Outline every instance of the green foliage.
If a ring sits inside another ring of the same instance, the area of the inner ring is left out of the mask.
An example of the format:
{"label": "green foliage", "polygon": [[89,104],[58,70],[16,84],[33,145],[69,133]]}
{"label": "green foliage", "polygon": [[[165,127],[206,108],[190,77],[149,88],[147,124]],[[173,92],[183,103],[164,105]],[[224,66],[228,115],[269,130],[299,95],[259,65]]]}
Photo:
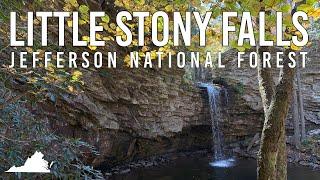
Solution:
{"label": "green foliage", "polygon": [[111,18],[107,15],[103,17],[102,16],[101,20],[106,23],[109,23],[110,19]]}
{"label": "green foliage", "polygon": [[234,86],[234,88],[235,92],[241,95],[243,95],[245,91],[245,89],[244,85],[240,82],[238,83]]}
{"label": "green foliage", "polygon": [[5,22],[9,21],[10,17],[10,12],[13,11],[20,11],[22,9],[23,5],[23,0],[13,0],[15,1],[9,0],[1,0],[0,3],[0,22]]}
{"label": "green foliage", "polygon": [[[23,174],[17,173],[16,176],[25,179],[39,178],[44,179],[58,178],[61,179],[102,179],[102,173],[83,163],[83,153],[90,153],[93,155],[99,155],[95,148],[84,141],[80,139],[72,139],[57,135],[52,132],[49,127],[48,121],[44,119],[35,118],[28,108],[29,102],[21,97],[15,101],[9,102],[10,98],[18,96],[5,87],[1,80],[0,88],[0,160],[0,172],[4,172],[14,165],[19,166],[23,165],[26,159],[36,151],[40,151],[45,154],[45,159],[50,162],[52,162],[51,170],[52,174],[34,175],[36,174]],[[7,174],[2,174],[3,178],[12,178],[12,174],[5,173]],[[3,80],[3,75],[2,73],[1,79]]]}

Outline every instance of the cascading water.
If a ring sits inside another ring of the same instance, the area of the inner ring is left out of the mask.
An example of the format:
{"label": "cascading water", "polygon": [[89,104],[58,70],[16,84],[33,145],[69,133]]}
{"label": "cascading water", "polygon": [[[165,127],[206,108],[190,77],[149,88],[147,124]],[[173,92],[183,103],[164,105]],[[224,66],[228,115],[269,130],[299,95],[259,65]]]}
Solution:
{"label": "cascading water", "polygon": [[[201,83],[200,86],[206,88],[208,93],[210,109],[210,113],[212,125],[213,145],[214,158],[210,165],[216,167],[228,167],[233,166],[234,162],[234,158],[226,158],[223,151],[223,147],[224,143],[223,138],[223,134],[220,127],[219,121],[222,117],[222,109],[221,109],[223,104],[222,97],[222,91],[225,96],[227,96],[227,94],[226,90],[217,85],[204,83]],[[225,97],[225,103],[227,103],[229,98]]]}
{"label": "cascading water", "polygon": [[212,125],[213,141],[214,159],[216,160],[220,160],[224,158],[223,149],[222,138],[222,134],[219,127],[219,120],[221,117],[221,109],[220,88],[221,87],[208,84],[205,84],[206,86],[209,98],[210,112],[211,121]]}

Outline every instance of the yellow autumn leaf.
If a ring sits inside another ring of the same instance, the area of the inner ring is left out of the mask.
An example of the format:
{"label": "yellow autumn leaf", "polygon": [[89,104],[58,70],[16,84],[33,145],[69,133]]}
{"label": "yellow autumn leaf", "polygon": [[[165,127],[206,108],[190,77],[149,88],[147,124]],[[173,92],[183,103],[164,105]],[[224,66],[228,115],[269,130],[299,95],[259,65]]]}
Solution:
{"label": "yellow autumn leaf", "polygon": [[155,60],[157,56],[156,51],[152,51],[151,53],[151,57],[152,61],[154,58]]}
{"label": "yellow autumn leaf", "polygon": [[78,0],[65,0],[65,3],[69,4],[74,7],[78,7],[79,5],[77,1]]}
{"label": "yellow autumn leaf", "polygon": [[88,6],[84,5],[82,5],[79,7],[79,11],[82,16],[84,16],[88,15],[89,11],[90,10]]}
{"label": "yellow autumn leaf", "polygon": [[142,49],[143,52],[149,51],[151,49],[147,46],[143,46]]}
{"label": "yellow autumn leaf", "polygon": [[109,36],[107,37],[103,37],[104,42],[105,41],[107,41],[111,40]]}
{"label": "yellow autumn leaf", "polygon": [[101,40],[102,40],[103,37],[99,34],[96,34],[96,39]]}
{"label": "yellow autumn leaf", "polygon": [[313,11],[309,13],[309,16],[313,17],[314,19],[315,17],[315,21],[316,20],[320,18],[320,8],[316,9]]}
{"label": "yellow autumn leaf", "polygon": [[166,12],[173,12],[173,5],[169,4],[171,5],[167,5],[165,8]]}
{"label": "yellow autumn leaf", "polygon": [[73,72],[72,75],[73,76],[78,77],[82,76],[82,72],[78,70],[77,70]]}
{"label": "yellow autumn leaf", "polygon": [[138,55],[139,53],[139,57],[145,57],[145,53],[143,52],[139,52]]}
{"label": "yellow autumn leaf", "polygon": [[28,53],[33,53],[33,49],[29,47],[27,47],[25,48]]}
{"label": "yellow autumn leaf", "polygon": [[71,12],[73,9],[72,5],[70,4],[65,4],[63,8],[63,10],[67,12]]}
{"label": "yellow autumn leaf", "polygon": [[83,25],[88,23],[88,22],[82,19],[79,20],[79,25]]}
{"label": "yellow autumn leaf", "polygon": [[295,31],[295,33],[294,34],[300,38],[302,37],[302,33],[299,31]]}
{"label": "yellow autumn leaf", "polygon": [[311,47],[312,43],[313,42],[308,42],[306,46],[309,47]]}
{"label": "yellow autumn leaf", "polygon": [[88,48],[93,51],[95,51],[97,48],[97,46],[90,46],[89,44]]}
{"label": "yellow autumn leaf", "polygon": [[170,55],[176,55],[176,51],[175,51],[171,49],[168,51],[172,54]]}
{"label": "yellow autumn leaf", "polygon": [[127,67],[130,67],[130,56],[128,55],[126,55],[124,59],[124,62]]}
{"label": "yellow autumn leaf", "polygon": [[144,29],[145,32],[148,33],[150,32],[150,27],[149,26],[145,26]]}
{"label": "yellow autumn leaf", "polygon": [[73,27],[73,22],[74,21],[70,20],[68,21],[67,22],[67,26],[69,27]]}
{"label": "yellow autumn leaf", "polygon": [[101,20],[106,23],[109,23],[110,19],[111,18],[107,15],[103,16],[105,17],[101,17]]}
{"label": "yellow autumn leaf", "polygon": [[[128,27],[133,28],[135,27],[135,24],[127,23],[125,23]],[[146,23],[145,24],[146,26]]]}
{"label": "yellow autumn leaf", "polygon": [[37,49],[37,52],[39,52],[38,58],[41,59],[43,59],[45,54],[45,50],[39,49]]}
{"label": "yellow autumn leaf", "polygon": [[290,48],[295,51],[298,51],[302,49],[302,48],[297,46],[293,43],[292,42]]}
{"label": "yellow autumn leaf", "polygon": [[27,16],[20,16],[20,19],[25,22],[26,20],[27,22]]}
{"label": "yellow autumn leaf", "polygon": [[51,65],[53,64],[49,64],[47,68],[46,69],[48,72],[53,73],[55,72],[55,70],[53,66]]}
{"label": "yellow autumn leaf", "polygon": [[108,41],[112,40],[113,42],[114,40],[115,39],[111,36],[106,36],[108,37],[103,37],[103,40]]}
{"label": "yellow autumn leaf", "polygon": [[115,23],[111,23],[110,26],[110,28],[115,30],[117,27]]}
{"label": "yellow autumn leaf", "polygon": [[74,90],[73,86],[68,86],[68,90],[71,92],[74,92]]}
{"label": "yellow autumn leaf", "polygon": [[[144,5],[145,4],[145,0],[135,0],[136,3],[140,5]],[[127,2],[126,4],[128,4]]]}
{"label": "yellow autumn leaf", "polygon": [[121,36],[123,40],[127,40],[127,36],[125,35],[123,35]]}
{"label": "yellow autumn leaf", "polygon": [[40,25],[40,21],[38,19],[34,19],[33,24],[36,25]]}
{"label": "yellow autumn leaf", "polygon": [[160,47],[158,51],[161,52],[165,52],[165,48],[164,47]]}
{"label": "yellow autumn leaf", "polygon": [[82,40],[85,41],[89,42],[89,38],[90,40],[89,36],[82,36]]}

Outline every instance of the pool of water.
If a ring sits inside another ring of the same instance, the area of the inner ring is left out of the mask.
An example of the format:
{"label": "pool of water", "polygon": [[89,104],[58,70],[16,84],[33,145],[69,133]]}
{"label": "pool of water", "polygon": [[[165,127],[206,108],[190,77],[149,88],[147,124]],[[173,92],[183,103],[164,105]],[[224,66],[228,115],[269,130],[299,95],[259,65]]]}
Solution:
{"label": "pool of water", "polygon": [[[190,180],[205,180],[209,179],[214,180],[256,180],[256,161],[252,159],[236,159],[233,166],[228,168],[222,167],[211,167],[209,158],[205,157],[185,157],[177,159],[173,162],[169,164],[153,167],[146,169],[138,169],[130,172],[130,173],[113,177],[111,179],[118,180]],[[288,164],[288,180],[320,180],[320,171],[316,171],[309,168],[292,164]]]}

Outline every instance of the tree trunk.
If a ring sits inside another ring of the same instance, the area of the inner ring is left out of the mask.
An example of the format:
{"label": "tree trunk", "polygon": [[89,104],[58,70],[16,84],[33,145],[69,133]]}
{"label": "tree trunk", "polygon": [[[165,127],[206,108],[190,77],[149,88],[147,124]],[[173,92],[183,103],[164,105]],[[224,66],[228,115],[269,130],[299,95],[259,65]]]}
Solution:
{"label": "tree trunk", "polygon": [[294,128],[294,144],[297,149],[299,148],[300,144],[300,133],[299,112],[297,93],[297,86],[298,85],[294,84],[295,87],[293,93],[293,103],[292,110],[293,114]]}
{"label": "tree trunk", "polygon": [[[265,113],[265,119],[261,137],[260,149],[258,155],[257,180],[287,180],[287,162],[286,151],[285,128],[285,121],[289,108],[289,104],[292,98],[293,86],[293,82],[295,74],[295,69],[289,68],[288,64],[290,61],[288,57],[289,52],[294,50],[290,48],[285,50],[284,54],[283,69],[279,77],[279,82],[275,88],[273,85],[273,79],[269,69],[261,68],[261,58],[259,58],[258,74],[259,84],[259,88]],[[291,12],[292,14],[297,11],[298,6],[306,3],[306,0],[301,0],[303,1],[296,2],[292,11]],[[259,48],[260,53],[264,50]],[[259,1],[263,3],[263,0]]]}
{"label": "tree trunk", "polygon": [[299,107],[300,114],[301,128],[301,141],[303,141],[307,138],[306,137],[305,122],[304,113],[303,96],[301,88],[302,84],[301,83],[301,77],[299,69],[297,71],[297,83],[298,91]]}
{"label": "tree trunk", "polygon": [[286,142],[285,125],[284,123],[283,130],[282,129],[281,134],[279,144],[279,148],[277,156],[276,172],[276,180],[283,180],[287,179],[287,159]]}
{"label": "tree trunk", "polygon": [[[271,96],[271,102],[269,106],[264,102],[268,102],[263,100],[266,113],[265,114],[265,119],[261,139],[260,150],[258,156],[258,175],[258,180],[286,180],[286,161],[285,126],[285,122],[286,118],[289,108],[289,104],[292,98],[293,85],[294,73],[294,69],[288,67],[289,60],[288,55],[290,49],[285,50],[284,67],[281,73],[279,83],[275,88],[275,92],[273,96]],[[268,89],[268,84],[269,86],[271,82],[259,81],[260,89]],[[262,74],[259,72],[260,76]]]}
{"label": "tree trunk", "polygon": [[[268,114],[265,117],[265,121],[261,140],[260,149],[258,157],[258,180],[268,180],[275,179],[276,176],[280,176],[276,180],[281,180],[286,179],[286,165],[285,142],[285,122],[286,116],[288,112],[289,106],[289,96],[281,92],[277,92],[276,98],[271,104]],[[287,89],[290,89],[290,84]]]}

